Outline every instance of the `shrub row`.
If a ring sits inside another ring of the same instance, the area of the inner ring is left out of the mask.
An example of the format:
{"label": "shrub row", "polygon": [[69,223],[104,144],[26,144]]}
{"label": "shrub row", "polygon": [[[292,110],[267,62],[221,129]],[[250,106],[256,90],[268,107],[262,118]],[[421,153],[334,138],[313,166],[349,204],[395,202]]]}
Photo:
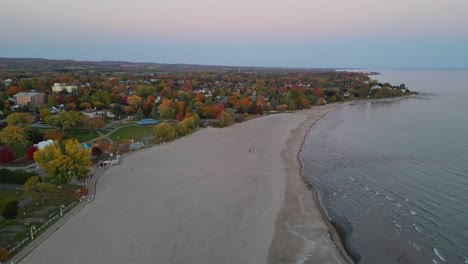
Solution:
{"label": "shrub row", "polygon": [[1,168],[0,171],[0,183],[13,184],[23,184],[31,177],[36,175],[35,173],[22,171],[18,170],[11,170],[3,168]]}

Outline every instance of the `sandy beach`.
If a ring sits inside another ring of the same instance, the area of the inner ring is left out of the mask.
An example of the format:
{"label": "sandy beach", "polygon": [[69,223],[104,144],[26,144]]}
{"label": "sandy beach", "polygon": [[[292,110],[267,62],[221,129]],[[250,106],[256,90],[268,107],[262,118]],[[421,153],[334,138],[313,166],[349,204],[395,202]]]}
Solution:
{"label": "sandy beach", "polygon": [[338,238],[321,213],[314,193],[301,177],[298,155],[308,128],[325,114],[340,105],[331,105],[311,110],[299,111],[293,114],[280,114],[267,116],[222,129],[208,128],[170,143],[140,151],[124,159],[121,164],[108,170],[99,180],[96,199],[77,214],[21,261],[21,263],[206,263],[347,263],[341,253],[342,247],[332,242]]}

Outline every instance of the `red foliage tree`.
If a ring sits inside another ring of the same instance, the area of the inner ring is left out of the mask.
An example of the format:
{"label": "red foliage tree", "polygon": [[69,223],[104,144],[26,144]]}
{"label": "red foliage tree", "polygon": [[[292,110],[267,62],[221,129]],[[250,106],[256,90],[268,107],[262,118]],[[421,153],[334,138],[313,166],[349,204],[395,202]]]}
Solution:
{"label": "red foliage tree", "polygon": [[12,95],[13,95],[22,91],[22,89],[18,86],[10,86],[6,93],[11,96]]}
{"label": "red foliage tree", "polygon": [[314,87],[313,90],[315,96],[317,97],[321,97],[323,93],[323,88],[319,87]]}
{"label": "red foliage tree", "polygon": [[216,104],[214,107],[214,118],[216,118],[217,119],[221,113],[221,112],[225,110],[225,108],[223,104]]}
{"label": "red foliage tree", "polygon": [[7,163],[11,162],[15,160],[15,155],[11,147],[9,146],[1,146],[0,149],[0,164]]}
{"label": "red foliage tree", "polygon": [[28,146],[26,153],[26,157],[30,160],[34,160],[34,156],[33,158],[34,153],[39,149],[33,145],[29,147]]}
{"label": "red foliage tree", "polygon": [[179,112],[176,116],[176,117],[179,122],[183,120],[184,118],[184,114],[181,112]]}

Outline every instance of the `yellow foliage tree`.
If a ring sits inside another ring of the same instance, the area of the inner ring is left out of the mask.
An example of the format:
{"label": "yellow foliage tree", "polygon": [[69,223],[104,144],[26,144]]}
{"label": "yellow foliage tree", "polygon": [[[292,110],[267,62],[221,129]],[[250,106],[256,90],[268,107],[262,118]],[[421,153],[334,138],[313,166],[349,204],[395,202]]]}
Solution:
{"label": "yellow foliage tree", "polygon": [[33,122],[33,118],[31,114],[27,113],[23,113],[17,112],[19,113],[13,113],[7,116],[6,120],[9,126],[28,126]]}
{"label": "yellow foliage tree", "polygon": [[83,148],[76,139],[68,139],[70,140],[65,140],[59,143],[55,142],[34,153],[34,159],[39,166],[46,172],[48,178],[53,182],[65,184],[68,184],[74,176],[80,179],[87,177],[89,173],[89,167],[91,164],[90,155],[90,151]]}
{"label": "yellow foliage tree", "polygon": [[8,145],[19,145],[26,146],[26,141],[27,143],[26,136],[26,131],[25,127],[17,126],[8,126],[6,127],[0,131],[0,142],[4,143]]}

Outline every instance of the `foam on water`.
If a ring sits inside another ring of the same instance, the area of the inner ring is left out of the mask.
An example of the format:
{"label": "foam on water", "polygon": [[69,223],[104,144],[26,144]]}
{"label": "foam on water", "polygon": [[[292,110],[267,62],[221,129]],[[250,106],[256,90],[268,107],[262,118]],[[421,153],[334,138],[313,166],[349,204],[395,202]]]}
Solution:
{"label": "foam on water", "polygon": [[416,230],[420,233],[422,233],[422,230],[415,224],[413,224],[413,225],[415,229]]}
{"label": "foam on water", "polygon": [[446,260],[441,253],[437,248],[434,248],[434,252],[439,259],[445,262],[446,262]]}

